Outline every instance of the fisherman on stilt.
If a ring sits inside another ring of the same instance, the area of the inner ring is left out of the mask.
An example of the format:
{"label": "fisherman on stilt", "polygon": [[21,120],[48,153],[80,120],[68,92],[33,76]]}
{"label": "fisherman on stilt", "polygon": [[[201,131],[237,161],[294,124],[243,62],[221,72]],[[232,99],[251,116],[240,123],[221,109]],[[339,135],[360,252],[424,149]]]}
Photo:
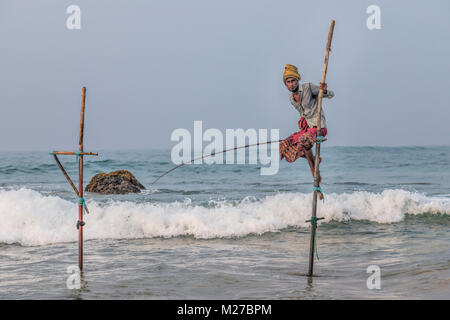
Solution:
{"label": "fisherman on stilt", "polygon": [[[327,89],[326,83],[322,83],[318,86],[311,83],[307,83],[299,84],[301,77],[296,66],[286,64],[283,76],[283,81],[289,91],[291,92],[289,98],[291,103],[300,114],[300,119],[298,123],[300,131],[293,134],[280,142],[280,159],[284,158],[289,162],[293,162],[301,157],[305,157],[307,160],[314,178],[314,157],[311,149],[314,145],[317,134],[317,126],[318,98],[319,90],[323,89],[323,97],[330,98],[334,97],[333,91]],[[320,136],[325,137],[327,133],[324,111],[322,109],[321,116],[321,129]],[[321,179],[319,172],[319,184]]]}

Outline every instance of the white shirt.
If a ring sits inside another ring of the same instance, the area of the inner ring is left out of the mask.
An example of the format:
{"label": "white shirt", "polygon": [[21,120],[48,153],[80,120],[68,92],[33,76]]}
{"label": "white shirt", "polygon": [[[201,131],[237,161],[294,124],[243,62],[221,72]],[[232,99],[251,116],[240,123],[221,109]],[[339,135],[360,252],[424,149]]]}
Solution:
{"label": "white shirt", "polygon": [[[297,111],[298,110],[301,116],[305,117],[309,127],[317,126],[318,98],[320,87],[311,83],[306,83],[299,85],[298,93],[301,99],[299,104],[294,97],[294,93],[291,92],[290,97],[290,101]],[[321,128],[326,128],[326,121],[323,108],[322,107],[321,116]],[[334,92],[328,89],[327,88],[327,93],[322,96],[330,99],[334,96]]]}

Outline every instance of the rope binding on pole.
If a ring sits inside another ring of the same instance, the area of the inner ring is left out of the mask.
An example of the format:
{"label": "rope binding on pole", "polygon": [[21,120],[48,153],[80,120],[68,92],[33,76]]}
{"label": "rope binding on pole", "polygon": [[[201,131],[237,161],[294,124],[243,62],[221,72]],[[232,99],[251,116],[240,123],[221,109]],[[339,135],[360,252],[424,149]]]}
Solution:
{"label": "rope binding on pole", "polygon": [[83,157],[83,156],[82,152],[84,152],[79,150],[75,152],[76,158],[76,162],[78,162],[79,158],[79,157]]}
{"label": "rope binding on pole", "polygon": [[83,214],[85,214],[86,205],[85,200],[83,197],[79,197],[78,199],[78,203],[83,206]]}
{"label": "rope binding on pole", "polygon": [[[86,206],[85,199],[83,197],[79,197],[78,200],[79,205],[82,205],[82,211],[83,215],[85,214]],[[79,228],[79,226],[84,226],[86,222],[78,220],[76,225],[77,231]]]}
{"label": "rope binding on pole", "polygon": [[318,227],[317,221],[319,220],[326,219],[322,217],[320,218],[319,218],[312,216],[310,220],[306,220],[306,222],[311,222],[312,226],[314,230],[314,243],[316,255],[317,259],[320,260],[318,254],[317,244],[316,237],[316,231]]}
{"label": "rope binding on pole", "polygon": [[317,136],[315,141],[318,145],[319,144],[326,141],[328,139],[322,136]]}
{"label": "rope binding on pole", "polygon": [[322,195],[323,201],[324,202],[325,200],[323,192],[320,186],[316,187],[314,185],[313,190],[313,191],[317,191]]}

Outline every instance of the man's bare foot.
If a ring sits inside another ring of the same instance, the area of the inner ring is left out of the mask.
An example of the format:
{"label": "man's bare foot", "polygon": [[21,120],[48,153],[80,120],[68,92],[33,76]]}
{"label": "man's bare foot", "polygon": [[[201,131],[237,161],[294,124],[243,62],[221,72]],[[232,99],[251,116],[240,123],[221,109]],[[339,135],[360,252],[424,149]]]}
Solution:
{"label": "man's bare foot", "polygon": [[319,199],[322,200],[323,200],[323,194],[320,192],[318,192]]}

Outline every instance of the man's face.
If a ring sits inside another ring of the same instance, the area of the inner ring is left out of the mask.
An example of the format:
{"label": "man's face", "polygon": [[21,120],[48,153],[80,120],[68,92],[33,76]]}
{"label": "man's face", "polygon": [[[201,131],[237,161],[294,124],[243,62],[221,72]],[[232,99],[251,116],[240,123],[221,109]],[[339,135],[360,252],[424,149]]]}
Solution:
{"label": "man's face", "polygon": [[298,88],[299,83],[297,79],[293,78],[287,78],[285,82],[285,84],[289,91],[294,92],[296,92]]}

